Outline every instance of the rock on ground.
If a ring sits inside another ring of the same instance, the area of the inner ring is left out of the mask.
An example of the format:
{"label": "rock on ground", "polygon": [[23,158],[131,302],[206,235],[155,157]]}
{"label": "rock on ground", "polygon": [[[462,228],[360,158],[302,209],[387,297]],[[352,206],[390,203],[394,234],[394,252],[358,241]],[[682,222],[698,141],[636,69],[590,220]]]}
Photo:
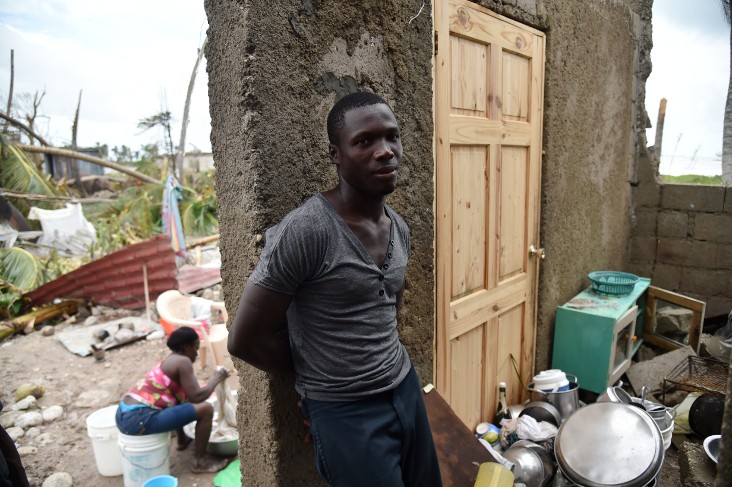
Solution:
{"label": "rock on ground", "polygon": [[73,487],[73,479],[71,475],[65,472],[56,472],[50,476],[43,482],[42,487]]}

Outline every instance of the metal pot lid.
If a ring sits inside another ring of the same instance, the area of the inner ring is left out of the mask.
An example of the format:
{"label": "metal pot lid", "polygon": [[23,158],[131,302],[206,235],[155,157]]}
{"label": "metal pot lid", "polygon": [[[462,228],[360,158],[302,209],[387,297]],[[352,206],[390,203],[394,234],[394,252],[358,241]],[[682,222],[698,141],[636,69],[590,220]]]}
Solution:
{"label": "metal pot lid", "polygon": [[640,408],[619,403],[604,402],[590,404],[576,411],[564,421],[557,434],[554,445],[556,459],[563,473],[574,483],[588,487],[604,487],[609,486],[630,487],[643,486],[651,482],[661,469],[664,457],[663,439],[659,429],[649,415]]}

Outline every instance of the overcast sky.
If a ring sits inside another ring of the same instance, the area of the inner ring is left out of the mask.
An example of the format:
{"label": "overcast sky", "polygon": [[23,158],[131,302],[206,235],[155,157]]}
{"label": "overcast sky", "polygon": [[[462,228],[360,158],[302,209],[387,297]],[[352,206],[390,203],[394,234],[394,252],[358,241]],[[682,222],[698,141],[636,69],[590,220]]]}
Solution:
{"label": "overcast sky", "polygon": [[691,173],[712,175],[721,173],[722,130],[725,105],[729,80],[730,56],[730,28],[724,19],[719,0],[655,0],[653,7],[653,47],[651,54],[653,69],[646,86],[646,109],[654,128],[647,131],[649,145],[653,145],[660,98],[667,98],[667,105],[663,136],[661,173],[678,174]]}
{"label": "overcast sky", "polygon": [[[173,142],[178,143],[184,102],[197,51],[205,35],[207,24],[202,0],[126,0],[118,3],[101,0],[0,0],[0,91],[3,101],[7,99],[9,82],[10,48],[15,50],[15,74],[14,101],[19,93],[46,92],[40,112],[48,117],[39,121],[39,132],[48,135],[54,145],[68,144],[79,92],[83,89],[78,134],[78,146],[94,146],[97,142],[111,146],[126,144],[134,149],[159,139],[162,134],[154,130],[141,134],[137,126],[139,120],[166,109],[173,113]],[[199,67],[190,114],[186,149],[210,150],[210,122],[207,97],[207,79],[204,59]]]}
{"label": "overcast sky", "polygon": [[[202,0],[129,0],[122,2],[91,0],[0,0],[0,93],[5,100],[8,91],[10,48],[15,50],[15,94],[46,91],[41,111],[47,118],[40,121],[39,130],[58,146],[68,143],[79,90],[83,90],[78,140],[81,146],[105,143],[112,146],[125,144],[133,148],[158,140],[161,134],[154,131],[141,134],[137,126],[139,120],[167,108],[174,116],[173,137],[177,145],[185,96],[198,47],[202,41],[207,27]],[[666,97],[668,102],[663,141],[662,172],[677,173],[686,169],[713,174],[721,164],[716,160],[721,151],[722,126],[729,74],[729,27],[723,18],[719,0],[655,0],[653,8],[653,70],[647,84],[646,107],[654,127],[660,99]],[[204,59],[198,72],[190,116],[187,149],[210,150],[210,122],[207,97],[207,79]],[[649,145],[654,144],[655,128],[647,131]]]}

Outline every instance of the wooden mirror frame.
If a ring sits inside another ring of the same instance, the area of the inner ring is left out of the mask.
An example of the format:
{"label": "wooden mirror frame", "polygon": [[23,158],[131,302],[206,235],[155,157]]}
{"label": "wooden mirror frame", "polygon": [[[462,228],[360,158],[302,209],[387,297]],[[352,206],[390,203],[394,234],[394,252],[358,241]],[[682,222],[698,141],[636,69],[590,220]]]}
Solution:
{"label": "wooden mirror frame", "polygon": [[706,303],[683,295],[652,286],[649,286],[647,293],[645,324],[643,340],[667,350],[674,350],[683,347],[684,345],[658,334],[654,333],[656,307],[656,300],[659,299],[693,311],[692,320],[689,332],[688,345],[698,354],[699,352],[700,340],[705,312]]}

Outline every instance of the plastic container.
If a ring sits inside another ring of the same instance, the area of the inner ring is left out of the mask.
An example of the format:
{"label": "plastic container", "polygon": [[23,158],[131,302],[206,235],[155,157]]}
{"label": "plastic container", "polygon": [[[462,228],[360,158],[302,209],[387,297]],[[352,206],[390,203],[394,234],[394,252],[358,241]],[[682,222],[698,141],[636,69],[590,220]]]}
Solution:
{"label": "plastic container", "polygon": [[635,284],[641,279],[636,275],[622,272],[612,271],[596,271],[588,274],[588,278],[591,282],[592,291],[601,294],[620,296],[629,294],[633,291]]}
{"label": "plastic container", "polygon": [[163,329],[165,333],[165,336],[168,337],[171,333],[175,331],[176,327],[173,325],[169,323],[161,317],[160,319],[159,317],[159,322]]}
{"label": "plastic container", "polygon": [[118,406],[114,405],[95,411],[87,417],[86,421],[88,436],[91,438],[94,455],[98,471],[100,475],[110,477],[122,475],[123,471],[122,464],[122,458],[118,443],[118,439],[119,431],[116,425],[115,418],[117,407]]}
{"label": "plastic container", "polygon": [[570,387],[569,381],[566,375],[562,370],[556,369],[551,369],[542,371],[533,378],[534,388],[545,392],[561,392],[568,391]]}
{"label": "plastic container", "polygon": [[481,464],[478,473],[474,486],[475,487],[513,487],[514,483],[514,474],[507,468],[495,462],[486,462]]}
{"label": "plastic container", "polygon": [[141,487],[146,481],[155,477],[169,475],[170,433],[165,433],[135,436],[131,436],[120,433],[118,438],[119,450],[121,451],[124,482],[124,487]]}
{"label": "plastic container", "polygon": [[157,476],[150,479],[145,482],[142,487],[178,487],[178,482],[177,478],[169,475],[163,475],[161,476]]}

